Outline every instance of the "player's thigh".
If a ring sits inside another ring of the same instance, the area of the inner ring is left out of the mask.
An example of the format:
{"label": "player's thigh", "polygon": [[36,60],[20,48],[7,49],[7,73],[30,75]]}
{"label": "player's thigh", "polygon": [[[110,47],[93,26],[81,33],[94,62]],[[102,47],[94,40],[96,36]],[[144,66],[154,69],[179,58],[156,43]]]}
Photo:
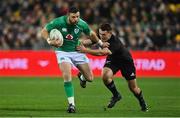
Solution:
{"label": "player's thigh", "polygon": [[63,63],[59,63],[59,65],[60,69],[63,74],[70,74],[71,72],[71,64],[68,62],[61,62]]}
{"label": "player's thigh", "polygon": [[[89,60],[85,54],[77,52],[75,52],[71,54],[72,59],[71,57],[73,64],[77,67],[79,65],[84,64],[88,64],[89,62]],[[89,65],[84,65],[85,67],[89,67]]]}
{"label": "player's thigh", "polygon": [[71,74],[71,70],[72,66],[71,63],[67,62],[61,62],[63,63],[59,63],[59,66],[62,73],[63,79],[66,81],[71,81],[72,79]]}
{"label": "player's thigh", "polygon": [[73,63],[80,71],[87,80],[92,81],[93,79],[93,75],[89,65],[89,60],[85,54],[76,52],[73,54]]}
{"label": "player's thigh", "polygon": [[105,63],[104,67],[103,68],[102,76],[105,80],[105,78],[109,78],[116,74],[120,69],[118,64],[114,62],[110,61],[109,63]]}
{"label": "player's thigh", "polygon": [[77,64],[77,66],[76,66],[86,79],[90,80],[91,82],[93,79],[93,74],[88,63],[83,63],[85,64]]}
{"label": "player's thigh", "polygon": [[104,67],[102,71],[102,79],[105,80],[109,80],[107,79],[112,78],[113,74],[113,73],[112,69],[108,67]]}
{"label": "player's thigh", "polygon": [[129,89],[133,92],[133,93],[138,94],[140,93],[140,89],[137,84],[136,79],[132,79],[134,80],[127,80]]}
{"label": "player's thigh", "polygon": [[63,62],[67,62],[71,64],[72,66],[73,64],[73,63],[71,59],[72,54],[69,52],[59,51],[54,52],[56,53],[56,56],[58,64],[62,63]]}
{"label": "player's thigh", "polygon": [[121,69],[122,76],[127,80],[132,80],[136,78],[136,71],[133,61],[131,62],[132,61],[129,61],[121,63],[120,69]]}
{"label": "player's thigh", "polygon": [[69,56],[69,53],[61,51],[56,51],[56,55],[59,66],[63,76],[63,79],[66,81],[71,81],[71,71],[73,63],[72,62]]}

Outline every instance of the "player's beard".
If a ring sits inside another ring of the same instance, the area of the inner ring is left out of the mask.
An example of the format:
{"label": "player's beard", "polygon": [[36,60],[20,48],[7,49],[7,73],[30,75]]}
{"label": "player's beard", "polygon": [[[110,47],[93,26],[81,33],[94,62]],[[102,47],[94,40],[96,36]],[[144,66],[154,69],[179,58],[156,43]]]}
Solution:
{"label": "player's beard", "polygon": [[72,22],[69,18],[69,23],[73,25],[75,25],[79,22],[78,21]]}
{"label": "player's beard", "polygon": [[106,38],[102,37],[99,38],[103,41],[101,42],[106,42]]}

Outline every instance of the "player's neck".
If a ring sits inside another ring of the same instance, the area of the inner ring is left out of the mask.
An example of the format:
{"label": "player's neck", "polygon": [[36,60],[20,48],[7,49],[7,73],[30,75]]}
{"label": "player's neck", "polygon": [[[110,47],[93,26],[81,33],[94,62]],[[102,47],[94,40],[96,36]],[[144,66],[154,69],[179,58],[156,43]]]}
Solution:
{"label": "player's neck", "polygon": [[70,20],[69,22],[69,17],[67,17],[67,24],[71,25]]}
{"label": "player's neck", "polygon": [[74,25],[76,24],[72,24],[69,19],[69,17],[67,17],[67,24],[70,25]]}

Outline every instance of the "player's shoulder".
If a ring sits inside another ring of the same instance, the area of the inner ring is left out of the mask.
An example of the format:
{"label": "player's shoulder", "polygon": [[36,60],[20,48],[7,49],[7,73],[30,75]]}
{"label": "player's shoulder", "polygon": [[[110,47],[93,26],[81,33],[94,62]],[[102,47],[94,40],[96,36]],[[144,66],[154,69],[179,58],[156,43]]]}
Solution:
{"label": "player's shoulder", "polygon": [[79,21],[79,23],[83,23],[87,24],[85,20],[84,22],[84,20],[80,18]]}
{"label": "player's shoulder", "polygon": [[66,17],[67,16],[62,16],[55,18],[60,21],[65,21]]}
{"label": "player's shoulder", "polygon": [[114,34],[113,33],[110,39],[110,41],[115,42],[119,41],[118,40],[118,37]]}
{"label": "player's shoulder", "polygon": [[56,22],[60,23],[60,24],[65,22],[66,16],[61,16],[56,18],[52,21],[55,22]]}
{"label": "player's shoulder", "polygon": [[82,27],[87,26],[89,25],[85,22],[87,21],[84,21],[84,20],[80,18],[78,24],[78,25]]}
{"label": "player's shoulder", "polygon": [[121,45],[121,41],[120,41],[119,37],[113,34],[108,42],[111,43],[109,44],[114,46],[115,45]]}

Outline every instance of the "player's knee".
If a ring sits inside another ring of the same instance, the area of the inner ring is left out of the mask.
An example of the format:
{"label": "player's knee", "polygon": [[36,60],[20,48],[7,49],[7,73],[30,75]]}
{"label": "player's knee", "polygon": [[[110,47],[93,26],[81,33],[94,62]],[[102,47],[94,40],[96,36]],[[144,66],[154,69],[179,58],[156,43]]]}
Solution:
{"label": "player's knee", "polygon": [[136,82],[136,80],[128,80],[128,86],[131,91],[131,92],[136,93],[138,93],[140,89],[139,88]]}
{"label": "player's knee", "polygon": [[87,81],[92,82],[94,78],[92,74],[91,74],[87,76],[86,79]]}
{"label": "player's knee", "polygon": [[104,84],[107,85],[108,83],[108,79],[102,79]]}
{"label": "player's knee", "polygon": [[131,91],[131,92],[135,93],[139,93],[140,89],[139,87],[135,86],[129,86],[129,88]]}
{"label": "player's knee", "polygon": [[90,82],[92,82],[94,78],[92,77],[94,76],[90,76],[89,79]]}
{"label": "player's knee", "polygon": [[104,74],[102,75],[102,79],[105,85],[106,84],[108,83],[108,79],[111,78],[108,74]]}
{"label": "player's knee", "polygon": [[102,79],[104,82],[108,80],[106,79],[108,79],[106,75],[103,74],[102,77]]}
{"label": "player's knee", "polygon": [[63,76],[64,80],[71,80],[71,74],[65,73],[63,73]]}
{"label": "player's knee", "polygon": [[112,77],[110,73],[109,75],[108,71],[107,73],[103,73],[102,78],[103,80],[107,80]]}

